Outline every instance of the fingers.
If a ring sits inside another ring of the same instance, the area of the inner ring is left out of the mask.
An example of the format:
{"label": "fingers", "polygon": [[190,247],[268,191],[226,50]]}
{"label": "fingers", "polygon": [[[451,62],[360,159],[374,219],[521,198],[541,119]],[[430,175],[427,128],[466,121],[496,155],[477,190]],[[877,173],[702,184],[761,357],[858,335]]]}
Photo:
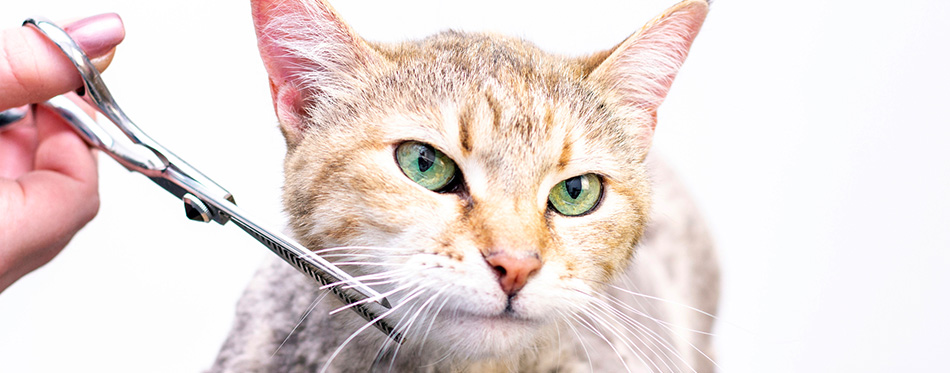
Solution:
{"label": "fingers", "polygon": [[[16,179],[33,169],[34,154],[38,141],[36,127],[31,124],[17,124],[12,128],[7,128],[0,131],[0,179]],[[32,114],[28,114],[21,122],[32,121]]]}
{"label": "fingers", "polygon": [[[0,31],[0,93],[0,110],[43,101],[57,95],[79,88],[81,84],[80,78],[73,65],[52,42],[48,41],[36,30],[30,27],[22,27]],[[124,29],[121,19],[113,13],[91,17],[71,23],[64,28],[100,70],[108,66],[114,53],[114,48],[124,39]]]}
{"label": "fingers", "polygon": [[[10,128],[0,134],[0,218],[0,291],[28,272],[48,262],[66,245],[75,233],[94,217],[99,207],[97,164],[95,153],[56,115],[41,108],[33,113],[34,126]],[[0,31],[0,110],[42,101],[80,87],[81,80],[72,63],[50,42],[33,28],[22,27],[17,29]],[[64,28],[100,70],[108,66],[116,45],[125,37],[122,23],[116,14],[106,14],[74,22]]]}
{"label": "fingers", "polygon": [[[37,166],[35,162],[35,155],[42,136],[46,138],[53,137],[38,132],[38,129],[54,128],[45,132],[60,132],[66,127],[59,117],[52,118],[48,115],[35,118],[29,109],[26,116],[18,123],[6,128],[0,128],[0,178],[14,180],[26,173],[34,170]],[[98,112],[85,102],[74,93],[67,93],[65,96],[75,103],[92,118],[96,118]],[[67,131],[62,134],[68,136],[79,136],[72,131]],[[61,124],[59,125],[47,125],[51,120]]]}
{"label": "fingers", "polygon": [[22,175],[17,180],[0,178],[0,216],[4,217],[0,233],[0,242],[5,246],[0,248],[0,291],[24,274],[43,265],[53,258],[69,241],[73,235],[97,214],[99,206],[97,165],[94,152],[64,123],[54,114],[44,109],[35,111],[37,138],[33,170]]}
{"label": "fingers", "polygon": [[36,110],[37,140],[33,170],[15,179],[0,178],[0,217],[3,224],[0,228],[0,291],[27,273],[45,264],[58,254],[80,228],[90,221],[98,211],[99,205],[97,167],[94,153],[54,114],[44,110]]}
{"label": "fingers", "polygon": [[97,163],[93,152],[79,136],[55,114],[40,106],[35,112],[38,135],[37,144],[34,156],[34,170],[39,172],[48,171],[62,175],[76,182],[60,199],[71,197],[79,199],[93,199],[88,202],[96,202],[87,207],[92,216],[98,205],[98,174]]}
{"label": "fingers", "polygon": [[[64,123],[53,112],[40,108],[35,112],[37,127],[37,144],[34,156],[34,169],[13,181],[7,181],[6,187],[11,190],[0,190],[0,195],[15,189],[18,193],[6,193],[19,196],[19,204],[10,204],[15,209],[20,209],[19,213],[13,211],[12,216],[26,217],[18,220],[23,226],[19,232],[31,232],[34,237],[32,244],[36,247],[55,246],[65,237],[66,241],[79,229],[94,217],[99,208],[97,163],[93,151]],[[30,234],[24,234],[26,239],[30,239]]]}

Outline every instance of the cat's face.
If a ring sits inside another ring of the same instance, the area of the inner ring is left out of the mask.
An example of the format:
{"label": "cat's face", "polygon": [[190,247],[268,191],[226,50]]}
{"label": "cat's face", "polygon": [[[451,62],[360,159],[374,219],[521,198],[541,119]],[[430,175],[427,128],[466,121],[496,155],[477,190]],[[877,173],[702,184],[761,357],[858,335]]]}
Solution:
{"label": "cat's face", "polygon": [[391,317],[408,340],[438,346],[474,357],[498,355],[525,347],[547,325],[587,307],[591,295],[627,266],[648,217],[650,187],[643,162],[655,122],[655,112],[705,15],[705,2],[683,3],[611,51],[583,58],[566,58],[547,55],[526,42],[494,35],[445,33],[417,42],[394,45],[373,45],[360,40],[326,4],[254,3],[255,19],[281,125],[288,142],[284,201],[298,240],[355,275],[378,276],[377,290],[390,291],[396,313]]}

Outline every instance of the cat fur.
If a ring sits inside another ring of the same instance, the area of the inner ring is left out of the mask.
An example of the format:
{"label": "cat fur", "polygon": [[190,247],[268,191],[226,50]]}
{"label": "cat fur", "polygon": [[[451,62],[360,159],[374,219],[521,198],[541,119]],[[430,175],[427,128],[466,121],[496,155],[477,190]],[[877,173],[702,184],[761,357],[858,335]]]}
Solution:
{"label": "cat fur", "polygon": [[[668,167],[649,153],[657,112],[707,12],[706,1],[687,0],[672,7],[615,48],[583,57],[549,55],[526,41],[493,34],[446,32],[418,41],[381,45],[362,40],[326,2],[273,1],[252,1],[252,10],[281,130],[287,141],[284,199],[292,233],[298,241],[366,279],[383,274],[375,288],[390,295],[395,311],[390,317],[407,339],[399,346],[372,328],[356,332],[367,323],[352,312],[329,313],[343,305],[312,281],[276,258],[258,272],[239,303],[234,326],[211,371],[215,372],[393,372],[714,371],[711,332],[718,298],[718,267],[711,239],[697,210]],[[433,193],[403,176],[393,157],[394,148],[406,140],[431,144],[456,162],[466,185],[461,193]],[[562,216],[548,208],[548,191],[561,180],[587,173],[601,174],[606,190],[597,208],[584,216]],[[515,295],[504,294],[486,257],[496,252],[541,258],[543,265]]]}

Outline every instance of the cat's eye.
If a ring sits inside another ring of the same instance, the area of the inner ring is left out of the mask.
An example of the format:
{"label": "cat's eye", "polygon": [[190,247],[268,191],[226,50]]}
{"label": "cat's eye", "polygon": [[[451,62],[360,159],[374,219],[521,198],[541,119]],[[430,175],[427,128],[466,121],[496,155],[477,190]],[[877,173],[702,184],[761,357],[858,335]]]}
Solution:
{"label": "cat's eye", "polygon": [[600,177],[594,174],[586,174],[567,179],[560,182],[553,187],[548,198],[551,206],[559,213],[568,216],[576,216],[585,214],[591,211],[597,206],[602,194],[602,185]]}
{"label": "cat's eye", "polygon": [[440,191],[447,187],[456,178],[457,168],[455,162],[443,153],[430,145],[421,142],[409,141],[399,145],[396,150],[396,161],[403,172],[409,179],[430,190]]}

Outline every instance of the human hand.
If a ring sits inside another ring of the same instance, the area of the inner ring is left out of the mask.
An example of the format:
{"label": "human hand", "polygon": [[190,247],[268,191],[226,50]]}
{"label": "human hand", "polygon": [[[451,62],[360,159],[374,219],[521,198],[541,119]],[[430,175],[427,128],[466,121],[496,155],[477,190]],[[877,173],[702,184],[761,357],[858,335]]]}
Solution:
{"label": "human hand", "polygon": [[[0,128],[0,292],[24,275],[48,262],[63,249],[76,232],[96,215],[99,205],[96,154],[57,115],[39,108],[13,124]],[[0,111],[44,101],[54,96],[75,90],[82,85],[81,78],[70,61],[57,48],[37,31],[28,26],[0,31]],[[63,27],[83,50],[100,71],[106,68],[114,55],[115,47],[124,37],[123,24],[117,14],[103,14],[74,22]],[[95,111],[76,99],[91,116]]]}

